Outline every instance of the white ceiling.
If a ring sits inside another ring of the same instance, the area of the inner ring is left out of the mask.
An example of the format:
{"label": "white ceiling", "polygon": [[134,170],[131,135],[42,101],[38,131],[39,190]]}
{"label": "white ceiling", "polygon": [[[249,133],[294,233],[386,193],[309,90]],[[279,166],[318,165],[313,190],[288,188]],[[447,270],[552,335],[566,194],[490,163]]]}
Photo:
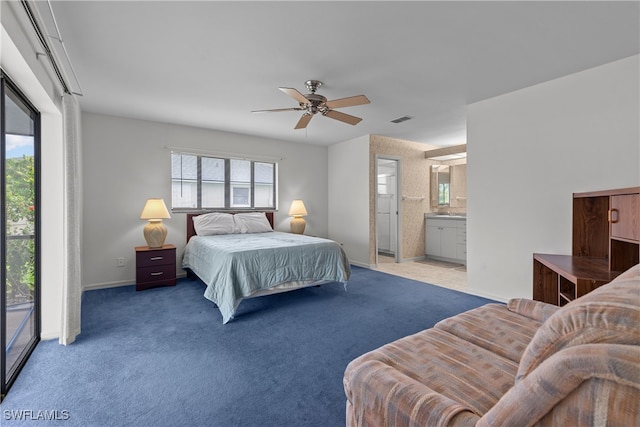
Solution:
{"label": "white ceiling", "polygon": [[[326,145],[367,134],[377,134],[438,145],[464,144],[466,132],[465,105],[639,53],[640,35],[639,1],[499,2],[298,1],[273,2],[165,1],[52,1],[52,6],[62,37],[84,94],[81,100],[82,110],[222,130],[283,140]],[[315,78],[325,83],[317,92],[330,99],[365,94],[372,104],[340,109],[344,112],[364,118],[356,127],[316,115],[306,130],[293,130],[300,112],[256,114],[250,110],[295,107],[296,102],[277,89],[281,86],[293,87],[306,94],[304,81]],[[399,125],[389,122],[406,114],[414,118]]]}

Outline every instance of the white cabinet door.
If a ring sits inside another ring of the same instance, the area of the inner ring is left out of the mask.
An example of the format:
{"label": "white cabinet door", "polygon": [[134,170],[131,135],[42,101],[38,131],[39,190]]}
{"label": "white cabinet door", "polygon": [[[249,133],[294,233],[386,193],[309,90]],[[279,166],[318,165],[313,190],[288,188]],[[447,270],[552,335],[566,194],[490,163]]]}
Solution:
{"label": "white cabinet door", "polygon": [[427,255],[440,256],[440,247],[441,235],[440,230],[438,226],[434,226],[426,225],[425,242],[425,251]]}
{"label": "white cabinet door", "polygon": [[[457,258],[457,229],[454,227],[448,226],[450,227],[440,227],[441,235],[440,252],[440,256],[453,259]],[[455,225],[451,220],[452,224],[450,225]]]}

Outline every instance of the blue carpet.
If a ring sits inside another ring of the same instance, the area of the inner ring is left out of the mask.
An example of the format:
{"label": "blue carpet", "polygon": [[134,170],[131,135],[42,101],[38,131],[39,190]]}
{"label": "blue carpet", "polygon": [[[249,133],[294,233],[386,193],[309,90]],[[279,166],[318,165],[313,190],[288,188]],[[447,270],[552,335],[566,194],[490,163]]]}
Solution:
{"label": "blue carpet", "polygon": [[[486,299],[354,266],[347,292],[337,283],[243,301],[233,321],[223,326],[218,309],[203,297],[204,285],[199,281],[179,280],[177,286],[137,292],[130,286],[86,292],[83,297],[82,333],[74,344],[64,348],[54,340],[40,343],[2,404],[0,414],[2,426],[36,425],[91,426],[343,426],[345,421],[345,399],[342,382],[345,367],[353,358],[391,341],[432,326],[440,320],[491,301]],[[17,421],[20,415],[35,419],[40,416],[59,420]]]}

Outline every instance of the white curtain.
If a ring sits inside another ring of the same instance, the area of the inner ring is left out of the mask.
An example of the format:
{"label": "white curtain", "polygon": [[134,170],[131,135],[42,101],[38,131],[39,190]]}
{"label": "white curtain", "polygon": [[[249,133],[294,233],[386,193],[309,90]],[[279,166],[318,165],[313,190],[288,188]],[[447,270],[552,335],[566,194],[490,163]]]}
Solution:
{"label": "white curtain", "polygon": [[64,222],[66,245],[66,268],[64,273],[62,310],[60,344],[67,345],[74,342],[81,329],[81,299],[82,289],[81,278],[82,274],[81,263],[82,194],[81,181],[81,140],[80,109],[77,99],[72,95],[66,93],[63,97],[65,184],[65,209]]}

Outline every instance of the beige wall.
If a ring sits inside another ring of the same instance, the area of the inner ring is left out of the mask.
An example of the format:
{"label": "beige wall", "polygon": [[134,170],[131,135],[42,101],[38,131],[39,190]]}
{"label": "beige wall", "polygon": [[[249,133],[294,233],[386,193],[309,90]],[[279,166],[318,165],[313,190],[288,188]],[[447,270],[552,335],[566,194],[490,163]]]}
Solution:
{"label": "beige wall", "polygon": [[[398,197],[399,202],[402,228],[400,255],[401,260],[423,257],[425,248],[424,241],[424,214],[430,211],[429,201],[430,179],[430,165],[437,162],[425,159],[424,152],[435,147],[427,144],[397,139],[376,135],[370,135],[369,160],[369,206],[370,264],[374,265],[376,261],[375,245],[376,229],[375,200],[376,191],[375,186],[375,172],[376,156],[389,156],[400,159],[400,166],[401,188]],[[403,200],[403,196],[410,196],[409,200]],[[425,197],[420,200],[414,198],[423,196]]]}

